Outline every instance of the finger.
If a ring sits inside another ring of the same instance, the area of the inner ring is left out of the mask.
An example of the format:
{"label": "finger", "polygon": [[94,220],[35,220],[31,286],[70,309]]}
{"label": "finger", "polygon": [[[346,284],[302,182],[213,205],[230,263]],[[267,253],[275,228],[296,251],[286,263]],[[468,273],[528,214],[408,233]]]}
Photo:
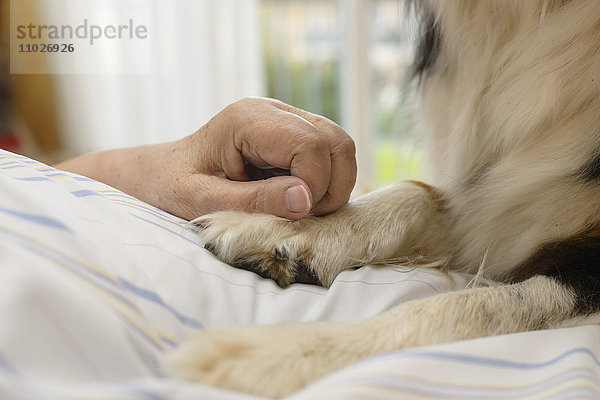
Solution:
{"label": "finger", "polygon": [[290,175],[297,177],[306,182],[311,190],[315,203],[318,203],[325,195],[330,186],[331,174],[331,155],[326,141],[321,137],[315,136],[298,141],[293,147],[291,152]]}
{"label": "finger", "polygon": [[284,110],[288,112],[297,114],[311,123],[322,135],[327,140],[329,148],[331,160],[331,175],[329,185],[325,194],[314,206],[312,213],[316,215],[321,215],[329,213],[336,210],[348,201],[351,192],[356,182],[357,168],[355,155],[356,151],[354,142],[348,134],[338,125],[326,118],[292,106],[279,101],[270,99],[275,107]]}
{"label": "finger", "polygon": [[234,146],[242,155],[245,160],[255,166],[260,167],[266,165],[289,170],[291,175],[299,178],[307,184],[315,201],[318,202],[326,193],[330,185],[331,167],[331,155],[328,141],[310,122],[300,116],[272,106],[263,100],[247,99],[258,103],[245,105],[249,110],[252,106],[256,109],[262,107],[261,112],[255,112],[256,118],[248,119],[237,125],[234,135]]}
{"label": "finger", "polygon": [[290,176],[278,176],[264,180],[245,182],[238,182],[212,176],[202,175],[194,175],[187,184],[188,188],[209,188],[211,190],[197,193],[195,202],[198,206],[196,213],[191,219],[211,212],[228,210],[270,214],[292,220],[297,220],[305,216],[310,212],[313,202],[311,193],[307,183],[296,177]]}
{"label": "finger", "polygon": [[331,177],[329,186],[327,192],[320,201],[313,206],[312,213],[315,215],[322,215],[330,213],[338,209],[348,201],[351,193],[356,181],[357,171],[357,167],[355,155],[355,146],[353,141],[348,136],[348,140],[344,141],[337,146],[331,149]]}

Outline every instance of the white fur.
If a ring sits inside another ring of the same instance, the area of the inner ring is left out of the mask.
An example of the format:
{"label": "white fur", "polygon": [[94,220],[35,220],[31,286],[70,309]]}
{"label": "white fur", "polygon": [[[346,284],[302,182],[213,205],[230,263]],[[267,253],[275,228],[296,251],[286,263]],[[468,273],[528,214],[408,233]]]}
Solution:
{"label": "white fur", "polygon": [[[223,261],[232,264],[244,262],[260,262],[275,280],[282,286],[292,283],[296,267],[295,262],[300,259],[315,273],[323,286],[330,286],[336,276],[345,269],[364,265],[417,259],[422,262],[423,254],[444,253],[440,247],[442,239],[439,235],[446,231],[445,220],[440,211],[441,204],[431,197],[427,189],[409,182],[401,182],[364,196],[334,213],[319,218],[309,217],[294,222],[268,215],[256,214],[243,214],[236,212],[219,212],[195,219],[194,223],[202,226],[201,236],[203,241],[214,245],[214,252]],[[276,250],[281,254],[287,254],[286,261],[276,258]]]}
{"label": "white fur", "polygon": [[[422,128],[428,133],[435,189],[419,183],[397,184],[364,197],[326,217],[291,222],[268,216],[254,216],[236,213],[216,213],[197,220],[204,229],[201,234],[220,258],[228,262],[247,261],[257,264],[282,285],[291,283],[298,267],[305,263],[327,286],[341,270],[366,263],[406,260],[446,265],[451,268],[477,272],[477,277],[505,280],[541,246],[597,229],[600,224],[600,186],[581,179],[583,169],[600,151],[600,3],[596,0],[419,0],[430,8],[443,34],[439,56],[420,84]],[[576,293],[553,279],[539,276],[511,285],[477,288],[405,303],[373,319],[345,324],[311,324],[210,331],[199,334],[173,356],[169,370],[179,376],[229,388],[280,397],[338,368],[370,355],[401,348],[499,334],[600,322],[600,314],[582,315],[576,306]]]}
{"label": "white fur", "polygon": [[[426,0],[432,5],[443,31],[443,45],[435,70],[424,82],[421,94],[422,123],[429,138],[430,157],[434,167],[433,183],[447,193],[452,221],[451,239],[457,268],[475,271],[487,251],[486,275],[498,279],[505,278],[513,267],[523,261],[542,243],[572,236],[600,222],[600,186],[590,186],[578,181],[575,174],[600,148],[600,7],[597,0],[576,0],[558,9],[562,1],[530,0]],[[471,181],[476,174],[481,175],[481,180]]]}
{"label": "white fur", "polygon": [[[215,329],[198,335],[186,343],[168,360],[167,369],[171,375],[226,388],[276,398],[282,397],[344,366],[370,356],[388,351],[464,339],[532,330],[574,326],[597,321],[582,317],[571,318],[573,299],[569,291],[547,278],[537,277],[519,284],[494,288],[480,288],[469,291],[447,293],[426,299],[407,302],[371,319],[346,323],[310,323],[247,327],[243,329]],[[521,292],[524,297],[515,296],[515,292]]]}

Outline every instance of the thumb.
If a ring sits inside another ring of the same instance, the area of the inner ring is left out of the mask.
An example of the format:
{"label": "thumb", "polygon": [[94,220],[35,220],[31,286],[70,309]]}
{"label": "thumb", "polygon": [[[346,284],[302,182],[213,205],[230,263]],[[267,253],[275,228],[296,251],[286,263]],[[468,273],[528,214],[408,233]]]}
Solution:
{"label": "thumb", "polygon": [[313,202],[312,194],[306,182],[295,176],[278,176],[263,180],[244,182],[223,180],[221,190],[215,190],[220,193],[220,197],[224,200],[222,204],[229,209],[250,212],[270,214],[296,221],[305,216],[310,212]]}

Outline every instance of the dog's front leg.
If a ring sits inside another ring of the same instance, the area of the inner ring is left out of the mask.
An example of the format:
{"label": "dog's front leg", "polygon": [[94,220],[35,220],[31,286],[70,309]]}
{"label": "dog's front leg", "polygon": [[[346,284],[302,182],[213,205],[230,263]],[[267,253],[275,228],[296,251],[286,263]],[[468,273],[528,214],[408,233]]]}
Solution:
{"label": "dog's front leg", "polygon": [[587,319],[577,316],[575,295],[570,289],[549,278],[539,276],[510,286],[479,288],[444,294],[405,303],[378,316],[364,321],[348,323],[319,323],[260,326],[204,331],[182,346],[169,360],[168,371],[171,375],[226,388],[271,397],[282,397],[344,366],[370,356],[403,348],[428,345],[478,337],[582,324]]}
{"label": "dog's front leg", "polygon": [[446,216],[442,196],[436,189],[418,182],[400,182],[364,196],[333,213],[322,217],[309,217],[294,222],[268,215],[233,212],[220,212],[204,216],[193,221],[200,229],[201,238],[215,255],[223,261],[234,266],[253,270],[262,275],[273,279],[282,287],[301,280],[303,276],[314,277],[319,284],[328,287],[342,270],[367,264],[432,259],[437,254],[444,254],[444,247]]}

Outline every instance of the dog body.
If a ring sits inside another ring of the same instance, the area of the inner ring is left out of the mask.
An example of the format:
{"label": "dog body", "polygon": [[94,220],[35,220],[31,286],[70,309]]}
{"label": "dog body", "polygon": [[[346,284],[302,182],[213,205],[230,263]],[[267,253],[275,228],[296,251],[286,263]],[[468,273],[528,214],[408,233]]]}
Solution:
{"label": "dog body", "polygon": [[404,262],[468,271],[502,284],[474,288],[406,303],[369,320],[344,324],[321,323],[273,326],[203,332],[176,353],[169,364],[176,375],[216,385],[271,396],[282,396],[353,361],[386,351],[476,337],[600,322],[600,69],[600,7],[597,0],[413,0],[423,29],[415,63],[423,126],[428,135],[433,171],[432,186],[417,182],[402,182],[362,197],[327,216],[291,222],[271,216],[221,212],[198,218],[204,240],[218,257],[233,265],[253,265],[258,273],[272,278],[283,286],[312,277],[327,287],[341,270],[366,264]]}
{"label": "dog body", "polygon": [[565,240],[598,228],[600,201],[600,97],[600,12],[597,1],[510,1],[503,0],[465,1],[432,1],[437,29],[443,32],[424,58],[429,64],[422,71],[423,119],[427,133],[431,134],[431,159],[435,163],[433,183],[444,192],[451,221],[450,232],[454,266],[472,271],[482,268],[488,277],[503,280],[512,278],[516,268],[545,243]]}

